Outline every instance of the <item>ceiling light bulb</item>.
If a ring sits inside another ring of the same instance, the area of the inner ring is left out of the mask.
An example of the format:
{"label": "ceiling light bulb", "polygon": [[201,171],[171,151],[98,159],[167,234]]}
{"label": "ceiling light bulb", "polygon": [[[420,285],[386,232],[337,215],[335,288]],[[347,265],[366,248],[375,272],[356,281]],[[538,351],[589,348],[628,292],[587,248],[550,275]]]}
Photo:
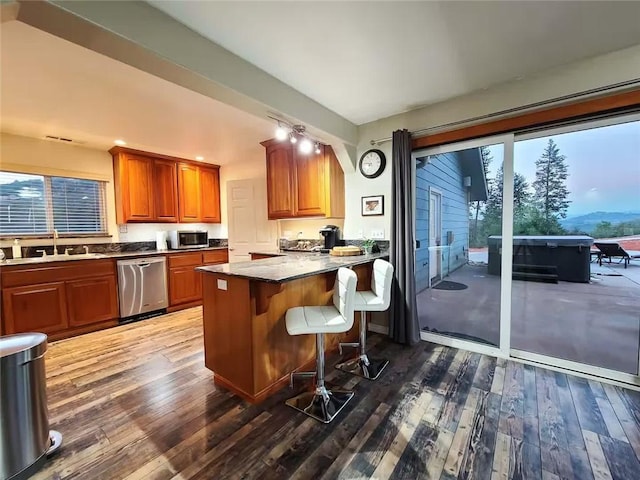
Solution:
{"label": "ceiling light bulb", "polygon": [[293,144],[297,143],[297,138],[295,134],[291,133],[290,134],[290,142]]}
{"label": "ceiling light bulb", "polygon": [[275,132],[275,137],[276,139],[281,141],[286,139],[287,137],[287,133],[288,133],[286,129],[279,125],[276,129]]}
{"label": "ceiling light bulb", "polygon": [[126,145],[126,142],[125,141],[120,139],[117,139],[113,142],[117,145],[121,145],[122,146]]}
{"label": "ceiling light bulb", "polygon": [[305,138],[300,142],[299,151],[304,154],[310,154],[313,149],[313,145],[312,143],[309,139]]}
{"label": "ceiling light bulb", "polygon": [[315,154],[320,154],[321,152],[320,145],[317,141],[315,144]]}
{"label": "ceiling light bulb", "polygon": [[194,158],[198,161],[203,161],[204,159],[204,157],[202,156],[197,156]]}

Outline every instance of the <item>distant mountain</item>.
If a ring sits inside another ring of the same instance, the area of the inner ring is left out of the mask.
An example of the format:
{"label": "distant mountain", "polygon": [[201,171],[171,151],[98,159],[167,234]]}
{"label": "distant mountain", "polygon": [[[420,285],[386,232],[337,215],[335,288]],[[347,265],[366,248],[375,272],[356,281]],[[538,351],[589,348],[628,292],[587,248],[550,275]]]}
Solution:
{"label": "distant mountain", "polygon": [[563,227],[568,230],[578,229],[579,231],[590,232],[595,228],[597,224],[604,221],[609,222],[614,225],[635,220],[640,220],[640,212],[592,212],[588,214],[577,216],[569,217],[560,221]]}

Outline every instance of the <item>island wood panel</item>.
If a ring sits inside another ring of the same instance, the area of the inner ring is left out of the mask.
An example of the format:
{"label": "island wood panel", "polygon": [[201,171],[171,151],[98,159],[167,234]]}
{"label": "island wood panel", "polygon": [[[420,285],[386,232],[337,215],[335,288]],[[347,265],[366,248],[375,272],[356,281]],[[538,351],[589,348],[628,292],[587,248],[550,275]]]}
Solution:
{"label": "island wood panel", "polygon": [[155,214],[156,220],[160,222],[170,222],[174,223],[178,222],[178,199],[176,163],[173,161],[156,159],[154,162],[154,182],[153,186]]}
{"label": "island wood panel", "polygon": [[[204,310],[205,360],[207,367],[213,371],[217,382],[255,404],[265,399],[288,383],[289,373],[302,369],[315,369],[315,335],[288,335],[284,316],[289,308],[300,306],[331,305],[336,272],[329,272],[281,283],[273,283],[250,280],[214,273],[204,273]],[[336,350],[339,342],[356,342],[359,335],[359,314],[355,314],[353,327],[346,333],[324,335],[326,351]],[[358,289],[368,289],[370,284],[371,263],[352,267],[358,276]],[[239,363],[251,365],[251,367],[239,367]]]}

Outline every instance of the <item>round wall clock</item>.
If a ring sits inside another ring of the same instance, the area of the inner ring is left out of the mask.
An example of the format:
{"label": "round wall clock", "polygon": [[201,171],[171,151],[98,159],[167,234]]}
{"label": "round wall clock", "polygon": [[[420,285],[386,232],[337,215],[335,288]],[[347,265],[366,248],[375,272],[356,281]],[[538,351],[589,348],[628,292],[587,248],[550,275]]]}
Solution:
{"label": "round wall clock", "polygon": [[367,178],[376,178],[383,172],[386,166],[386,159],[384,153],[377,149],[372,149],[365,152],[361,157],[359,161],[359,169],[363,176]]}

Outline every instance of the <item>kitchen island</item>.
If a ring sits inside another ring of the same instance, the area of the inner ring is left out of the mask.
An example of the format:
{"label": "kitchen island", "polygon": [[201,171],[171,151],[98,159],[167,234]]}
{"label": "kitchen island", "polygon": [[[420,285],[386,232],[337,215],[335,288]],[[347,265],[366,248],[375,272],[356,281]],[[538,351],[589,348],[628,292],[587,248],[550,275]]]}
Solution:
{"label": "kitchen island", "polygon": [[[300,253],[253,261],[200,267],[196,270],[203,272],[203,313],[205,366],[214,372],[215,382],[253,403],[259,403],[287,384],[291,371],[314,370],[315,354],[315,339],[313,335],[289,336],[286,330],[285,313],[289,308],[307,305],[326,305],[331,303],[333,286],[339,267],[351,267],[358,275],[358,290],[369,290],[372,264],[376,258],[387,258],[387,253],[344,257],[334,257],[327,254]],[[351,331],[326,336],[326,350],[336,350],[339,342],[356,342],[359,334],[359,318],[357,314]]]}

